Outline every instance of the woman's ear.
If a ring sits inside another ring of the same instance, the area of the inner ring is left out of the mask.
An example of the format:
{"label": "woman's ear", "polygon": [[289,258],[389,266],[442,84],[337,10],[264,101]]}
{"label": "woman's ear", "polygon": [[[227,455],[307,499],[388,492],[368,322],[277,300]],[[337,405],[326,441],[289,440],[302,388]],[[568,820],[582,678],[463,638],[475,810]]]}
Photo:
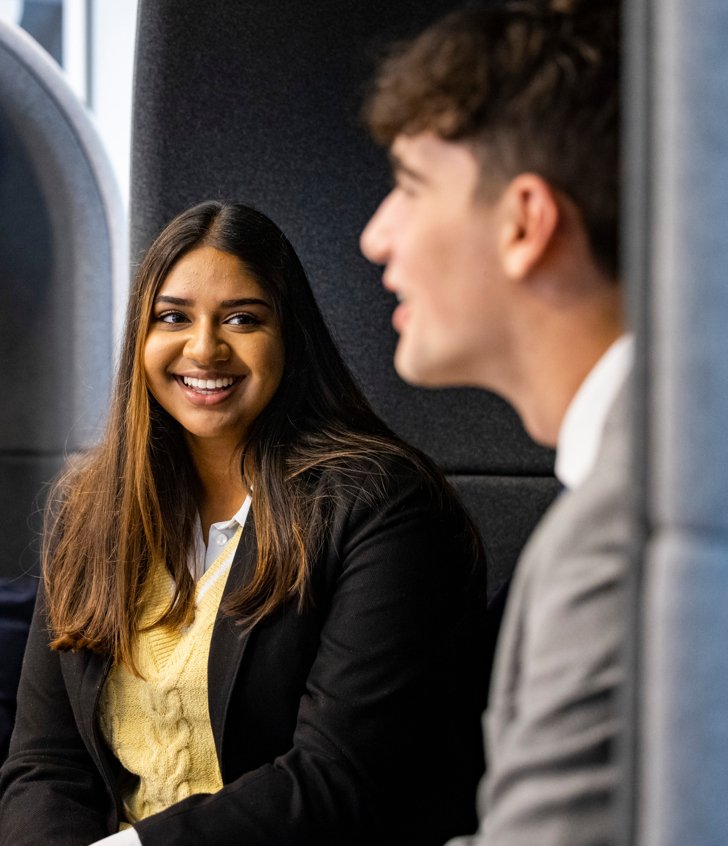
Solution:
{"label": "woman's ear", "polygon": [[523,173],[515,177],[504,190],[501,199],[501,206],[504,213],[499,246],[503,268],[509,277],[519,279],[527,277],[541,261],[553,239],[559,222],[560,209],[554,189],[540,176],[530,173]]}

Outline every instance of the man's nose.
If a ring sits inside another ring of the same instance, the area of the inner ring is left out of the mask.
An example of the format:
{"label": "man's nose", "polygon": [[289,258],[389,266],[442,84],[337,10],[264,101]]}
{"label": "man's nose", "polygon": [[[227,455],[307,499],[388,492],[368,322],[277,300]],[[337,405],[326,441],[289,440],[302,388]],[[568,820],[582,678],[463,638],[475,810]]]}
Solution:
{"label": "man's nose", "polygon": [[360,235],[360,250],[367,259],[376,264],[386,264],[389,256],[389,236],[388,207],[387,198],[384,199],[369,221]]}

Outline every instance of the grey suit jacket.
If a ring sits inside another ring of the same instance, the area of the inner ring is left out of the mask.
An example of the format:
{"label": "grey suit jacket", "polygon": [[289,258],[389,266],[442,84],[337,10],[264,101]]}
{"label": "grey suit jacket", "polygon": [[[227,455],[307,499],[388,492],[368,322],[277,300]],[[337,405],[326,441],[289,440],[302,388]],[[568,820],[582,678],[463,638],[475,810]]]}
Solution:
{"label": "grey suit jacket", "polygon": [[616,696],[623,678],[624,576],[629,556],[633,522],[630,436],[630,382],[623,387],[608,416],[597,462],[588,479],[577,489],[559,497],[538,526],[520,558],[510,592],[498,646],[486,723],[488,772],[479,789],[478,807],[481,826],[477,836],[450,841],[450,846],[603,846],[612,842],[612,806],[618,775],[613,752],[620,725]]}

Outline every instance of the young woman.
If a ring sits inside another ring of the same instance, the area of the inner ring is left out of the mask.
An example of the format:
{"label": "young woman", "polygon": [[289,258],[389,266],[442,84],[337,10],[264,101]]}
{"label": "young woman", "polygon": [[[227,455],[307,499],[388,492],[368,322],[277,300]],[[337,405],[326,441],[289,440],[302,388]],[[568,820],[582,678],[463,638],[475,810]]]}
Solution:
{"label": "young woman", "polygon": [[425,458],[395,438],[371,411],[335,348],[294,250],[278,228],[261,214],[242,205],[207,202],[180,215],[156,238],[139,270],[130,301],[126,335],[108,426],[99,447],[70,466],[50,497],[43,560],[43,580],[19,687],[17,724],[0,781],[0,844],[82,846],[94,843],[179,846],[196,844],[437,844],[474,824],[474,791],[481,766],[479,732],[483,644],[481,552],[470,524],[442,478]]}

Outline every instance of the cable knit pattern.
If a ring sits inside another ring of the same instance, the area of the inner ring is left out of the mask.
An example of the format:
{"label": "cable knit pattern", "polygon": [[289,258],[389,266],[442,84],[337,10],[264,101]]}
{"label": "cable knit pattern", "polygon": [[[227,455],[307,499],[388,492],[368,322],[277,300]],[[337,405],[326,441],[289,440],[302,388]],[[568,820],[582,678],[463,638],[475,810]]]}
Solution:
{"label": "cable knit pattern", "polygon": [[[99,722],[104,738],[127,771],[138,777],[123,797],[128,820],[132,824],[193,794],[214,792],[223,787],[210,722],[208,706],[207,668],[213,627],[234,553],[242,531],[241,527],[226,545],[221,554],[199,581],[196,588],[196,610],[194,622],[182,631],[156,625],[138,634],[135,652],[142,678],[135,677],[125,666],[115,666],[106,680],[100,700]],[[152,625],[166,609],[172,596],[173,582],[166,568],[161,564],[153,567],[144,599],[142,627]]]}

